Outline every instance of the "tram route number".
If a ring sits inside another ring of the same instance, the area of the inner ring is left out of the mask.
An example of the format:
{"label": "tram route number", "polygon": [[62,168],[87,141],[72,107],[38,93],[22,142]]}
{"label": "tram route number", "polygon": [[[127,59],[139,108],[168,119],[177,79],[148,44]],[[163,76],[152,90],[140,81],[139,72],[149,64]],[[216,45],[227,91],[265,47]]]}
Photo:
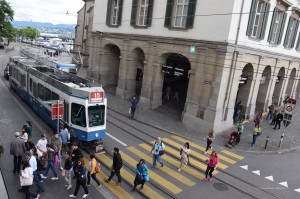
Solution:
{"label": "tram route number", "polygon": [[90,102],[95,102],[93,103],[98,102],[102,102],[103,100],[103,92],[91,92],[90,97]]}
{"label": "tram route number", "polygon": [[59,119],[57,118],[61,119],[63,118],[63,114],[64,110],[63,112],[64,108],[64,104],[62,103],[55,103],[51,105],[52,111],[52,120]]}

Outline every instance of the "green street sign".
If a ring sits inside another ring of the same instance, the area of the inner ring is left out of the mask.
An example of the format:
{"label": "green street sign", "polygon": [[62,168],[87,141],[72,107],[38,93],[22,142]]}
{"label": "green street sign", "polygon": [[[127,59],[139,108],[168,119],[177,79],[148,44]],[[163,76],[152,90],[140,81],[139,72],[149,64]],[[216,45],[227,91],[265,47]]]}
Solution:
{"label": "green street sign", "polygon": [[191,45],[190,48],[190,53],[193,54],[195,53],[196,47],[195,45]]}

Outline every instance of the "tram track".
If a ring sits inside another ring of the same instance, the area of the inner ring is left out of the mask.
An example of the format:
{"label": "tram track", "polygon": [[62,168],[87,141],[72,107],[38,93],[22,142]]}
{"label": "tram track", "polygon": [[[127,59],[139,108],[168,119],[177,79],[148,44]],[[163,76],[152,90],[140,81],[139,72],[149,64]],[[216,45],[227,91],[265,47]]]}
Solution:
{"label": "tram track", "polygon": [[[255,190],[259,190],[272,197],[275,198],[281,199],[282,198],[278,196],[250,183],[245,180],[226,171],[219,169],[218,171],[239,181],[255,189]],[[145,132],[144,132],[131,124],[128,123],[122,120],[117,117],[110,114],[109,116],[114,119],[123,124],[126,126],[128,126],[133,129],[155,140],[157,138],[156,137]],[[151,146],[152,146],[152,143],[144,139],[133,133],[121,126],[107,119],[107,122],[113,125],[129,134],[147,144]],[[236,187],[225,181],[216,176],[214,176],[214,178],[227,185],[251,197],[256,199],[260,199],[252,194],[245,191],[237,187]],[[199,162],[207,164],[206,162],[200,159],[193,155],[189,156]],[[175,135],[188,140],[193,141],[190,139],[188,139],[177,134],[169,133],[171,132],[164,131],[166,133],[171,135]],[[164,144],[173,149],[177,150],[179,149],[169,144],[164,143]],[[170,153],[167,152],[165,153],[172,157],[179,160],[176,156]],[[192,165],[191,166],[191,167],[203,173],[205,172]],[[145,124],[150,127],[163,131],[163,130],[159,128],[154,127],[148,124]],[[118,114],[120,114],[119,113],[112,110],[110,111],[112,111]]]}

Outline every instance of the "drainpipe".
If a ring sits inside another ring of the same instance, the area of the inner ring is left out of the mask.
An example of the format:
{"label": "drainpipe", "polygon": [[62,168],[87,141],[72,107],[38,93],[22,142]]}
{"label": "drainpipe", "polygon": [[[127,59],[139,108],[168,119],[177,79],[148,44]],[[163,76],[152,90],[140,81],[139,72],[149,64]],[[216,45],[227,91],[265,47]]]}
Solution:
{"label": "drainpipe", "polygon": [[86,2],[85,0],[84,16],[83,21],[82,32],[83,30],[82,35],[81,47],[82,49],[81,48],[82,52],[84,48],[83,49],[83,44],[85,29],[85,22],[86,14],[86,10],[87,4],[86,6]]}
{"label": "drainpipe", "polygon": [[[230,78],[229,76],[230,81],[228,85],[226,90],[228,91],[227,94],[227,98],[225,104],[226,104],[225,106],[228,110],[230,96],[232,91],[232,86],[234,82],[234,76],[236,69],[237,62],[237,58],[239,53],[237,50],[238,41],[239,37],[240,28],[241,24],[241,20],[244,6],[244,1],[246,0],[242,0],[242,3],[240,11],[239,20],[238,24],[236,37],[234,45],[235,45],[234,51],[232,57],[231,64],[232,62],[230,69]],[[224,111],[223,119],[225,119],[225,113]]]}

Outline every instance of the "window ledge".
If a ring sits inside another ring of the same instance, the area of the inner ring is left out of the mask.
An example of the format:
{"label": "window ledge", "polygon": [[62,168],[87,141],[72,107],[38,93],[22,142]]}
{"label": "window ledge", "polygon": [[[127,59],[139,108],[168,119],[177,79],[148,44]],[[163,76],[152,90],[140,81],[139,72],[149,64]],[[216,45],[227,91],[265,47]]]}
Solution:
{"label": "window ledge", "polygon": [[257,42],[263,41],[263,39],[256,38],[254,37],[248,36],[249,40]]}
{"label": "window ledge", "polygon": [[118,25],[114,25],[108,24],[110,25],[107,24],[108,27],[113,28],[118,28],[120,26]]}
{"label": "window ledge", "polygon": [[135,25],[131,27],[134,27],[132,28],[139,29],[146,29],[150,26],[143,26]]}
{"label": "window ledge", "polygon": [[185,28],[175,27],[169,27],[167,28],[171,31],[180,31],[187,32],[188,30],[188,28],[183,27]]}

